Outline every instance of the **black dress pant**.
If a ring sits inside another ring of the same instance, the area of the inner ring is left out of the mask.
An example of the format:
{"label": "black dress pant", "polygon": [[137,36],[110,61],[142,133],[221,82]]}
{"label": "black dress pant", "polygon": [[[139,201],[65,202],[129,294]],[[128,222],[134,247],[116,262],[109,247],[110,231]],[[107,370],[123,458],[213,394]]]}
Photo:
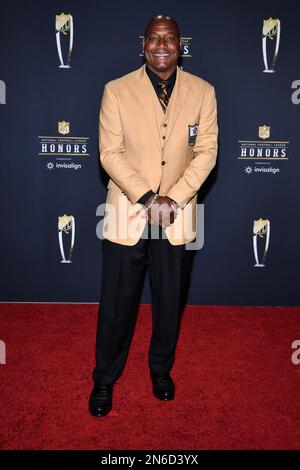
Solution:
{"label": "black dress pant", "polygon": [[154,372],[169,372],[174,362],[176,344],[181,313],[182,285],[182,277],[185,266],[184,259],[186,254],[185,245],[172,246],[166,237],[162,237],[163,228],[156,226],[156,239],[153,235],[153,225],[146,224],[145,229],[148,233],[148,238],[143,237],[132,247],[111,242],[107,239],[103,240],[103,260],[102,281],[96,340],[96,365],[93,375],[94,383],[109,384],[114,383],[120,376],[124,367],[130,345],[146,269],[149,267],[150,280],[152,297],[152,334],[148,356],[148,366]]}

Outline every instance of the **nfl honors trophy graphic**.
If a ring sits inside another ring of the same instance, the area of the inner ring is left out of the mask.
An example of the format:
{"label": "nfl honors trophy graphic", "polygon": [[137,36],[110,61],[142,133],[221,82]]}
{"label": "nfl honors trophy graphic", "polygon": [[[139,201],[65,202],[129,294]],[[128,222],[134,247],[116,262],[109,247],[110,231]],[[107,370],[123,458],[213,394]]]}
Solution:
{"label": "nfl honors trophy graphic", "polygon": [[[55,24],[56,28],[56,41],[58,54],[60,62],[59,68],[70,68],[70,63],[73,46],[74,27],[73,26],[73,18],[71,14],[64,14],[63,11],[60,15],[56,15],[56,20]],[[69,45],[66,62],[64,61],[62,51],[61,36],[69,36]]]}
{"label": "nfl honors trophy graphic", "polygon": [[[262,47],[264,64],[265,66],[264,73],[274,73],[275,71],[274,69],[278,54],[280,41],[281,24],[279,19],[274,19],[270,17],[269,19],[263,21]],[[267,49],[269,44],[275,39],[276,37],[275,47],[274,51],[273,58],[270,62],[271,62],[271,68],[269,68],[268,53]]]}
{"label": "nfl honors trophy graphic", "polygon": [[[265,263],[269,247],[270,235],[270,222],[268,219],[264,219],[260,218],[259,220],[254,220],[253,227],[253,242],[254,256],[256,262],[254,266],[257,267],[265,267],[266,265]],[[259,250],[258,243],[259,240],[264,240],[264,246]],[[261,256],[260,255],[259,251],[261,252]],[[261,257],[261,261],[260,260]]]}
{"label": "nfl honors trophy graphic", "polygon": [[[74,247],[75,235],[75,218],[71,215],[58,216],[58,234],[60,250],[62,258],[61,263],[71,263],[72,256]],[[66,258],[64,247],[64,238],[69,238],[71,232],[71,236],[69,249],[68,258]],[[65,237],[63,236],[65,233]]]}

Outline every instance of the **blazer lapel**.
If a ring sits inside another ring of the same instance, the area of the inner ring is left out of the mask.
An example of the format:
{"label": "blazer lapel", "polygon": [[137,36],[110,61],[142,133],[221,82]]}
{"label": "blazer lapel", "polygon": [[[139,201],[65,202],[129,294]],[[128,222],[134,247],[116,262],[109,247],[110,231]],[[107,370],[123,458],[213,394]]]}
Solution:
{"label": "blazer lapel", "polygon": [[164,145],[166,145],[171,135],[177,120],[183,107],[189,88],[188,83],[186,78],[183,74],[179,67],[177,67],[177,73],[175,85],[168,106],[167,110],[168,120],[168,124],[166,136]]}
{"label": "blazer lapel", "polygon": [[139,70],[138,76],[135,85],[135,95],[145,115],[150,128],[154,139],[160,151],[161,151],[162,147],[161,146],[159,130],[157,126],[157,118],[156,101],[159,103],[154,89],[145,69],[145,63]]}

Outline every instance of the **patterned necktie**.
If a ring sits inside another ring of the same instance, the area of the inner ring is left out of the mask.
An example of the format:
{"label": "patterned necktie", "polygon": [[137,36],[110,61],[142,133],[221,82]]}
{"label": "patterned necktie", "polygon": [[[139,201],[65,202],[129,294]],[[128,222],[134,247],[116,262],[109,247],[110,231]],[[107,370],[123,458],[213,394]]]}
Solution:
{"label": "patterned necktie", "polygon": [[161,105],[164,112],[165,114],[169,100],[169,97],[167,92],[168,82],[165,80],[160,81],[158,84],[161,89],[161,91],[158,97]]}

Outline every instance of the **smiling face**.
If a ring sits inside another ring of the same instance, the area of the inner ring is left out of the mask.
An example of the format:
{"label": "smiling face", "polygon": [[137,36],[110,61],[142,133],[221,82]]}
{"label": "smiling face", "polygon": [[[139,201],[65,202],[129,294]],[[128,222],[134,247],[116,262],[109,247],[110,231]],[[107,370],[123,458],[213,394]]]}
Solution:
{"label": "smiling face", "polygon": [[178,62],[180,51],[180,37],[177,24],[173,19],[155,19],[147,26],[145,34],[144,47],[145,60],[148,67],[163,79],[168,79],[175,69]]}

